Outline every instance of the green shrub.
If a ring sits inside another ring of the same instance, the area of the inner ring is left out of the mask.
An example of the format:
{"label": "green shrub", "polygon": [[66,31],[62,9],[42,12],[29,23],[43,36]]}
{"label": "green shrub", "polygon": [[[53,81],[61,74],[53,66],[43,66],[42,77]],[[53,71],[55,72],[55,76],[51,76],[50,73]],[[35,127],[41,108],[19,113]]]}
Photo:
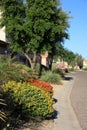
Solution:
{"label": "green shrub", "polygon": [[73,68],[69,68],[69,72],[72,72],[76,70]]}
{"label": "green shrub", "polygon": [[63,79],[65,75],[64,73],[61,69],[55,68],[51,71],[54,73],[59,74]]}
{"label": "green shrub", "polygon": [[52,95],[50,95],[50,93],[45,90],[42,89],[38,87],[29,85],[29,83],[25,82],[21,83],[23,82],[18,82],[18,83],[14,81],[9,81],[9,82],[3,85],[4,92],[7,93],[8,93],[7,100],[10,100],[14,102],[9,105],[11,109],[11,105],[14,103],[13,110],[13,112],[16,106],[16,110],[18,108],[22,108],[18,111],[20,111],[20,115],[32,118],[32,117],[36,118],[34,117],[42,117],[44,118],[51,117],[53,113],[53,102]]}
{"label": "green shrub", "polygon": [[37,78],[38,75],[36,71],[35,73],[35,70],[33,70],[25,65],[24,64],[16,63],[18,62],[13,63],[9,63],[9,61],[7,60],[0,59],[0,81],[5,82],[9,80],[11,80],[20,81],[20,80],[24,81],[30,78]]}
{"label": "green shrub", "polygon": [[61,84],[61,76],[59,74],[55,73],[54,73],[51,71],[48,71],[44,72],[40,78],[41,81],[43,81],[54,84]]}
{"label": "green shrub", "polygon": [[84,71],[87,71],[87,68],[83,68]]}

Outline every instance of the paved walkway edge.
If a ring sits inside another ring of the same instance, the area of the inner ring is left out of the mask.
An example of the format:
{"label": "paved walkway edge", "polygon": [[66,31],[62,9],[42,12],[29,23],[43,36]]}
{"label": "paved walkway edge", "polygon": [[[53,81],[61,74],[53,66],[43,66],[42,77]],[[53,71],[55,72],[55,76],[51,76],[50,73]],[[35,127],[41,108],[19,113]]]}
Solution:
{"label": "paved walkway edge", "polygon": [[72,79],[67,83],[65,85],[59,93],[56,92],[56,90],[54,90],[54,98],[58,99],[57,100],[57,101],[54,105],[54,109],[58,112],[57,117],[58,118],[54,119],[54,123],[53,126],[54,124],[54,129],[52,130],[82,130],[82,129],[78,121],[72,106],[71,104],[70,97],[71,92],[75,79],[75,77]]}

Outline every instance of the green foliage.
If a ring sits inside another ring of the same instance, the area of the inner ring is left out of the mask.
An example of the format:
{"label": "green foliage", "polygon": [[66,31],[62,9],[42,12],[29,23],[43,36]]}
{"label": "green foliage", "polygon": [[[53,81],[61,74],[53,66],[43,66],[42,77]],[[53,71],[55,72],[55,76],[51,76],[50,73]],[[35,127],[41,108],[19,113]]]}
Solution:
{"label": "green foliage", "polygon": [[[68,21],[69,17],[67,13],[63,11],[61,7],[60,8],[60,4],[59,0],[56,3],[56,0],[45,1],[43,0],[26,0],[26,2],[27,3],[23,4],[22,0],[1,0],[3,8],[2,13],[1,23],[1,27],[5,26],[6,28],[6,33],[8,42],[12,43],[10,44],[12,51],[20,52],[24,54],[28,54],[26,55],[29,56],[28,53],[31,52],[39,53],[43,53],[47,51],[53,54],[54,56],[56,48],[59,45],[57,44],[63,42],[64,39],[68,39],[68,34],[67,29],[69,28],[69,24]],[[27,56],[28,60],[30,59]]]}
{"label": "green foliage", "polygon": [[54,73],[51,71],[45,71],[40,78],[41,81],[43,81],[54,84],[61,84],[61,76],[59,74],[55,73]]}
{"label": "green foliage", "polygon": [[[60,2],[57,3],[56,0],[52,1],[54,0],[46,1],[44,3],[44,0],[33,1],[31,0],[29,1],[27,0],[26,3],[28,9],[26,11],[26,16],[27,20],[25,26],[26,30],[29,30],[27,32],[30,37],[30,43],[28,47],[29,49],[31,45],[31,49],[34,51],[42,52],[43,53],[47,50],[52,53],[52,52],[55,48],[55,43],[59,41],[60,41],[64,40],[62,39],[68,37],[68,35],[65,30],[69,27],[68,20],[69,17],[68,16],[65,12],[62,11],[62,8],[57,8],[57,6],[60,6]],[[28,29],[27,28],[28,26]]]}
{"label": "green foliage", "polygon": [[[53,102],[52,95],[50,95],[50,93],[38,87],[29,85],[29,83],[25,82],[21,83],[23,82],[8,81],[10,82],[7,82],[7,83],[3,85],[4,93],[8,94],[7,98],[7,102],[8,101],[12,99],[12,103],[10,104],[10,108],[14,108],[10,110],[12,111],[11,113],[15,112],[13,111],[17,112],[17,108],[19,108],[19,112],[20,116],[24,117],[33,118],[38,118],[36,117],[43,118],[52,117],[53,111]],[[13,107],[11,106],[13,103]]]}
{"label": "green foliage", "polygon": [[69,72],[72,72],[76,70],[73,68],[69,68]]}
{"label": "green foliage", "polygon": [[51,71],[54,73],[59,74],[63,79],[65,75],[63,71],[57,68],[55,68]]}
{"label": "green foliage", "polygon": [[5,82],[9,80],[21,81],[19,80],[25,81],[29,79],[30,78],[37,78],[38,76],[36,71],[31,69],[32,68],[30,68],[23,64],[17,63],[18,62],[12,63],[11,61],[4,59],[0,59],[0,81]]}
{"label": "green foliage", "polygon": [[57,63],[58,59],[60,59],[60,61],[64,61],[68,63],[68,65],[72,67],[73,69],[76,65],[76,54],[73,52],[65,48],[62,44],[58,44],[58,46],[56,50],[56,54],[54,58],[54,59]]}
{"label": "green foliage", "polygon": [[19,39],[23,38],[22,35],[23,37],[22,33],[20,36],[20,32],[24,33],[23,32],[23,30],[22,26],[24,22],[24,16],[25,18],[24,11],[24,6],[22,0],[17,0],[19,1],[13,0],[8,1],[10,0],[1,0],[2,3],[1,4],[2,8],[3,6],[2,11],[3,11],[2,16],[1,23],[1,27],[3,26],[7,27],[5,28],[6,30],[6,32],[9,42],[17,43],[18,41],[17,42],[19,35],[21,38]]}
{"label": "green foliage", "polygon": [[75,59],[77,64],[81,70],[83,67],[83,60],[84,60],[82,56],[78,54],[76,55],[76,59]]}
{"label": "green foliage", "polygon": [[63,45],[59,44],[59,47],[57,51],[57,56],[58,54],[59,58],[65,61],[66,61],[70,66],[72,62],[75,61],[75,57],[76,55],[71,51],[65,48],[64,47]]}
{"label": "green foliage", "polygon": [[87,68],[83,68],[83,70],[87,71]]}
{"label": "green foliage", "polygon": [[64,50],[65,50],[62,44],[58,43],[57,47],[56,48],[55,56],[54,57],[54,61],[57,62],[58,60],[58,58],[63,59],[64,55]]}
{"label": "green foliage", "polygon": [[72,67],[75,63],[75,58],[76,56],[74,52],[73,54],[73,52],[66,49],[65,52],[65,61],[69,64],[67,65],[72,65]]}

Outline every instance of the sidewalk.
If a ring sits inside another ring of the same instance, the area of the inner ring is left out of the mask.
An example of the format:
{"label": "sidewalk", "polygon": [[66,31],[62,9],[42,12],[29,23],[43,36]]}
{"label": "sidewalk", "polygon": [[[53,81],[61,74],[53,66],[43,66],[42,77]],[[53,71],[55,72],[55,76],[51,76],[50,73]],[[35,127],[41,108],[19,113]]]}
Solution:
{"label": "sidewalk", "polygon": [[[54,91],[54,97],[56,100],[57,101],[54,105],[54,109],[56,110],[57,114],[57,116],[54,120],[53,129],[51,130],[82,130],[82,128],[80,126],[76,116],[73,109],[71,105],[70,98],[70,94],[73,86],[74,80],[72,79],[68,81],[64,81],[64,85],[61,86],[61,84],[58,88],[58,86],[53,87]],[[60,86],[60,90],[59,88]]]}

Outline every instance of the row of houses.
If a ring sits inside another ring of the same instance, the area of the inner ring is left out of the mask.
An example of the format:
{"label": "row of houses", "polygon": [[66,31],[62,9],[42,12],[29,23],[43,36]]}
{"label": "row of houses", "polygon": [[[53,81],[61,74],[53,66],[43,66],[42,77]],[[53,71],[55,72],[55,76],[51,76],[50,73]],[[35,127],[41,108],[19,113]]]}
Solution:
{"label": "row of houses", "polygon": [[[67,62],[62,61],[58,61],[57,63],[57,67],[62,70],[70,68],[73,68],[70,66],[68,66]],[[83,63],[83,69],[86,68],[87,68],[87,60],[84,60]],[[78,69],[80,68],[76,65],[75,64],[74,69]]]}

